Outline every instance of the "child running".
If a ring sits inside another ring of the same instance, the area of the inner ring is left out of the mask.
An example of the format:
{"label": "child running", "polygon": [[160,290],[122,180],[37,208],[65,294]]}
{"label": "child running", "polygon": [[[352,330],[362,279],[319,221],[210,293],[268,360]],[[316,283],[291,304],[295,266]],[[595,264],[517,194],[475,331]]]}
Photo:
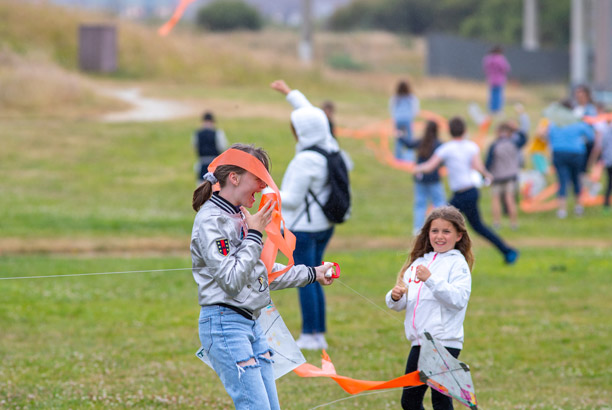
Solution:
{"label": "child running", "polygon": [[[398,311],[406,309],[405,328],[406,337],[413,343],[406,365],[406,374],[417,370],[421,343],[425,339],[424,332],[428,332],[442,343],[453,357],[458,357],[463,345],[464,336],[463,323],[471,291],[471,270],[474,260],[471,241],[462,215],[454,206],[443,206],[432,211],[428,217],[415,242],[411,255],[398,274],[397,285],[385,295],[388,308]],[[423,399],[428,385],[423,385],[418,387],[404,388],[401,399],[402,409],[423,409]],[[434,410],[444,410],[453,409],[452,399],[432,389],[432,405]]]}
{"label": "child running", "polygon": [[[266,187],[266,183],[237,164],[218,166],[215,170],[204,175],[204,181],[194,192],[192,205],[197,214],[194,222],[191,240],[191,253],[194,278],[198,285],[198,296],[201,307],[199,319],[199,335],[202,346],[237,409],[280,409],[272,366],[272,352],[261,328],[256,320],[263,308],[270,304],[270,290],[309,285],[316,281],[324,285],[330,285],[334,279],[325,277],[324,272],[332,266],[331,262],[314,268],[303,265],[295,265],[268,285],[268,274],[265,264],[260,258],[263,249],[262,232],[271,220],[275,202],[271,200],[252,216],[246,208],[253,207],[255,195]],[[269,159],[265,150],[248,145],[234,144],[229,148],[249,153],[268,169]],[[275,263],[273,271],[281,270],[285,266]],[[220,183],[220,190],[213,193],[213,184]]]}

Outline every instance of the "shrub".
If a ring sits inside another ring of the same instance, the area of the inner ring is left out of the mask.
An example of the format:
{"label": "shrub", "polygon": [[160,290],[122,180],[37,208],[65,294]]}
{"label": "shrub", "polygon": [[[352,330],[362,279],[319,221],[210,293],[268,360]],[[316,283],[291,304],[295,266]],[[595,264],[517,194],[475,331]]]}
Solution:
{"label": "shrub", "polygon": [[212,31],[226,31],[239,29],[256,30],[260,30],[263,24],[261,16],[257,10],[240,0],[217,0],[198,10],[196,22],[199,26]]}

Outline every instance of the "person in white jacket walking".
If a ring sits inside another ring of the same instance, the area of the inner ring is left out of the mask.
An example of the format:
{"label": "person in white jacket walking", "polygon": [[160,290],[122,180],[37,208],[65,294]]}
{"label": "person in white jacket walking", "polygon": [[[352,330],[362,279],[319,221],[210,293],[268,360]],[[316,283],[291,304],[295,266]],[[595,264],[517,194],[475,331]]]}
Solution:
{"label": "person in white jacket walking", "polygon": [[[405,335],[412,345],[406,365],[406,374],[417,370],[421,343],[425,339],[424,332],[428,332],[441,342],[451,355],[458,357],[463,346],[464,336],[463,324],[471,291],[471,270],[474,260],[471,248],[472,244],[461,212],[451,205],[433,209],[416,239],[410,257],[399,272],[396,286],[386,294],[387,307],[397,311],[406,310],[405,324]],[[424,395],[428,386],[404,388],[401,401],[403,409],[422,409]],[[434,410],[444,410],[453,409],[452,399],[432,389],[432,405]]]}
{"label": "person in white jacket walking", "polygon": [[[276,80],[269,86],[284,95],[294,109],[291,114],[291,126],[296,140],[296,154],[289,164],[284,175],[280,189],[283,213],[287,226],[296,235],[296,247],[293,255],[295,263],[310,266],[320,266],[327,245],[333,234],[334,224],[328,220],[313,196],[322,204],[326,203],[331,191],[328,181],[327,160],[323,155],[307,148],[316,146],[330,153],[339,151],[338,143],[331,135],[328,120],[323,110],[312,105],[299,90],[293,90],[282,80]],[[300,348],[312,350],[323,349],[328,346],[325,339],[326,325],[325,299],[323,289],[317,282],[298,289],[302,318],[302,331],[297,343]]]}

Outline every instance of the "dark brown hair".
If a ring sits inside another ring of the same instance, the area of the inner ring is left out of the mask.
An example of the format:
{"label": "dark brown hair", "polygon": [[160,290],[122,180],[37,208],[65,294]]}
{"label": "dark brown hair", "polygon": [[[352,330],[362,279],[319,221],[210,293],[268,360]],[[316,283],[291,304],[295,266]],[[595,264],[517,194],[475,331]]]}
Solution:
{"label": "dark brown hair", "polygon": [[511,123],[505,121],[505,122],[500,123],[497,128],[497,133],[500,134],[505,132],[508,133],[512,134],[515,130]]}
{"label": "dark brown hair", "polygon": [[449,131],[451,135],[453,138],[462,136],[465,132],[466,126],[465,121],[460,117],[454,117],[449,120]]}
{"label": "dark brown hair", "polygon": [[417,150],[417,155],[421,158],[429,158],[433,152],[436,146],[438,139],[438,124],[433,121],[428,121],[426,125],[425,132]]}
{"label": "dark brown hair", "polygon": [[[193,208],[197,213],[202,206],[212,195],[212,183],[208,181],[204,180],[196,189],[193,194],[192,205]],[[270,159],[266,151],[261,148],[257,148],[253,145],[249,145],[237,143],[231,146],[230,149],[237,149],[248,153],[260,160],[267,170],[269,170]],[[247,172],[245,169],[235,165],[219,165],[214,172],[215,177],[219,182],[222,189],[225,186],[228,176],[233,172],[239,175]]]}
{"label": "dark brown hair", "polygon": [[592,97],[590,88],[587,85],[581,84],[577,86],[576,87],[574,91],[575,92],[579,90],[583,92],[586,95],[588,103],[593,103],[593,99]]}
{"label": "dark brown hair", "polygon": [[397,86],[396,95],[401,96],[409,95],[412,93],[410,85],[407,81],[400,81]]}
{"label": "dark brown hair", "polygon": [[442,219],[453,224],[458,233],[462,234],[462,238],[455,244],[455,249],[459,250],[466,260],[470,269],[472,269],[474,262],[474,257],[471,249],[472,243],[467,230],[464,217],[458,209],[450,205],[433,209],[427,218],[425,223],[415,240],[414,246],[410,256],[402,267],[398,274],[397,283],[401,284],[405,272],[415,260],[429,252],[433,251],[433,247],[430,242],[429,237],[429,232],[433,221],[437,219]]}

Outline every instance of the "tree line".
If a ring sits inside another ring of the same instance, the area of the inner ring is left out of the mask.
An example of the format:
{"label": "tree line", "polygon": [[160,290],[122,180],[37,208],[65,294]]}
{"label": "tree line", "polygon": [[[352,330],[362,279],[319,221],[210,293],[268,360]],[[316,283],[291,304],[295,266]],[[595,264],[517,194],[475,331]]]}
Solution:
{"label": "tree line", "polygon": [[[382,30],[398,33],[421,35],[431,32],[442,32],[504,44],[520,44],[522,34],[522,14],[523,0],[356,0],[339,9],[321,24],[326,28],[333,31]],[[256,9],[240,0],[217,0],[200,9],[197,16],[197,24],[205,29],[216,31],[239,29],[259,30],[264,24],[264,20]],[[540,43],[545,46],[563,47],[569,45],[570,1],[539,0]]]}

